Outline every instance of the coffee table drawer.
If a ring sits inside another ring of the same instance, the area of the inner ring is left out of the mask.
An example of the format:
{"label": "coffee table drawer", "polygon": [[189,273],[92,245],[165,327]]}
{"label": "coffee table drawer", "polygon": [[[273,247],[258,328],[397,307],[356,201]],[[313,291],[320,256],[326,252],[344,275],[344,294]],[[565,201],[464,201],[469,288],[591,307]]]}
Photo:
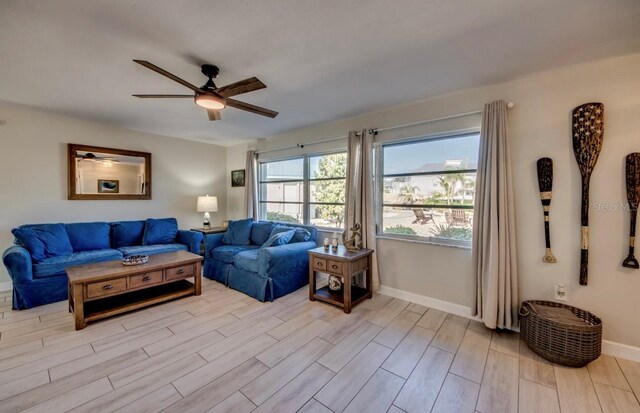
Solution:
{"label": "coffee table drawer", "polygon": [[127,278],[119,278],[106,281],[91,283],[87,284],[86,288],[86,294],[87,298],[96,298],[110,295],[122,292],[127,290]]}
{"label": "coffee table drawer", "polygon": [[165,280],[167,281],[185,278],[193,277],[195,272],[193,263],[188,265],[171,268],[165,270]]}
{"label": "coffee table drawer", "polygon": [[133,289],[155,284],[163,282],[163,274],[161,270],[153,272],[131,276],[129,278],[129,288]]}

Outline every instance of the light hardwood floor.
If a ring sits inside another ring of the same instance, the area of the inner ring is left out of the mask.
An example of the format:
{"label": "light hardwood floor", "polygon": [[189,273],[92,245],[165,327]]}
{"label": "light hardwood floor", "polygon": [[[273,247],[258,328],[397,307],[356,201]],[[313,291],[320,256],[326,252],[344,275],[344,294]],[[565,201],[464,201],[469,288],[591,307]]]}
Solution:
{"label": "light hardwood floor", "polygon": [[10,292],[0,294],[0,412],[187,412],[484,412],[640,412],[640,363],[604,356],[582,369],[566,368],[548,363],[531,352],[515,333],[489,331],[481,323],[380,294],[355,307],[351,315],[321,302],[309,302],[306,287],[272,303],[261,303],[212,281],[204,280],[202,296],[181,299],[93,324],[76,333],[66,301],[19,312],[11,311]]}

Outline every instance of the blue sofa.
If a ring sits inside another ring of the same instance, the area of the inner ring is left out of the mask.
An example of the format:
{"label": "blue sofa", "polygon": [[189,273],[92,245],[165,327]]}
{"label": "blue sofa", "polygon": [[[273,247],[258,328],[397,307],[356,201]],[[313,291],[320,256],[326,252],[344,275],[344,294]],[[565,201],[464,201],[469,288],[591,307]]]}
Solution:
{"label": "blue sofa", "polygon": [[[308,250],[316,247],[317,231],[316,227],[266,221],[240,220],[242,221],[230,221],[227,233],[207,235],[205,239],[205,259],[203,273],[204,277],[215,280],[261,301],[274,300],[308,284]],[[270,246],[264,244],[274,237],[273,232],[295,229],[292,239],[282,245]],[[243,228],[237,230],[237,225]]]}
{"label": "blue sofa", "polygon": [[7,249],[3,255],[3,261],[13,282],[13,309],[20,310],[67,299],[67,277],[65,268],[77,265],[121,259],[125,256],[141,254],[151,255],[181,250],[199,253],[203,235],[199,232],[178,230],[175,218],[135,221],[24,225],[11,230],[15,237],[15,245]]}

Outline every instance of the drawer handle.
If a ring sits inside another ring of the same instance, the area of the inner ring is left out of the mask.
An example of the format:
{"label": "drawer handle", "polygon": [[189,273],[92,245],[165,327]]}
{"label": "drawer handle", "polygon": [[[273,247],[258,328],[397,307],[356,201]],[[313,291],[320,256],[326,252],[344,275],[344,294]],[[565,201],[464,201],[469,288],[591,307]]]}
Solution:
{"label": "drawer handle", "polygon": [[183,274],[184,273],[184,269],[181,269],[177,271],[177,274]]}
{"label": "drawer handle", "polygon": [[324,264],[321,262],[317,262],[316,265],[322,267]]}
{"label": "drawer handle", "polygon": [[102,288],[105,290],[109,290],[113,288],[114,287],[110,284],[106,284],[108,285],[104,285]]}
{"label": "drawer handle", "polygon": [[144,277],[143,277],[142,281],[150,281],[151,279],[151,277],[150,276],[146,276]]}
{"label": "drawer handle", "polygon": [[334,264],[332,265],[332,269],[338,269],[339,268],[338,265]]}

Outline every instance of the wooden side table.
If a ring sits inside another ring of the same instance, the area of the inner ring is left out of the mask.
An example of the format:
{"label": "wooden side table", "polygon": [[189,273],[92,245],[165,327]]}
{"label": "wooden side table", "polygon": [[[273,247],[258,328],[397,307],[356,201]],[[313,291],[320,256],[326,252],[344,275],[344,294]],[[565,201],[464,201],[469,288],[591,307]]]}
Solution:
{"label": "wooden side table", "polygon": [[[201,232],[204,236],[208,235],[213,234],[225,233],[226,232],[228,228],[224,227],[213,227],[209,228],[191,228],[191,231]],[[205,250],[204,239],[200,247],[200,255],[204,257],[205,253]]]}
{"label": "wooden side table", "polygon": [[[323,246],[309,251],[309,297],[310,301],[320,300],[343,308],[345,313],[350,313],[353,306],[367,298],[372,298],[372,292],[371,271],[373,250],[363,249],[353,252],[347,251],[341,244],[335,253],[331,247],[326,251]],[[328,286],[316,289],[316,272],[321,272],[340,277],[343,281],[341,290],[336,291],[330,290]],[[364,288],[351,284],[352,277],[366,271],[366,284]]]}
{"label": "wooden side table", "polygon": [[207,235],[212,234],[223,233],[227,231],[227,228],[223,227],[212,227],[210,228],[192,228],[191,231],[201,232],[202,234]]}

